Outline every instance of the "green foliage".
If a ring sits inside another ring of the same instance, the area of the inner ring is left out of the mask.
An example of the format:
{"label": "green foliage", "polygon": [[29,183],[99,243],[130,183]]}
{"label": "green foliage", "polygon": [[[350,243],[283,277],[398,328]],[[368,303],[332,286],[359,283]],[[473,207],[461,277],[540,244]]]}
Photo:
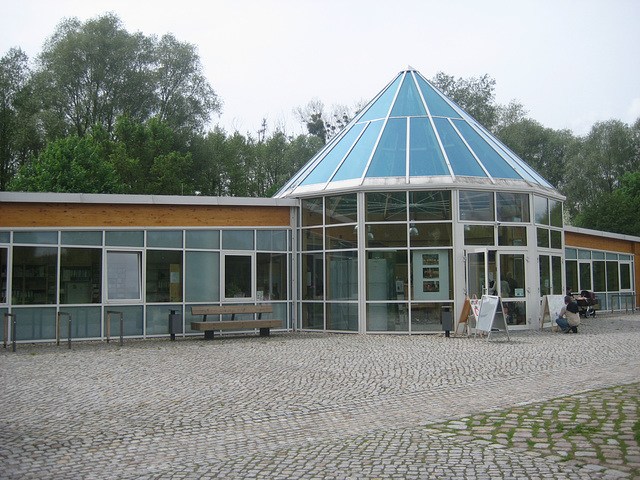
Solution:
{"label": "green foliage", "polygon": [[83,137],[76,135],[51,142],[40,156],[22,167],[17,175],[10,184],[10,190],[19,191],[50,192],[100,193],[122,193],[122,185],[115,167],[108,159],[108,154],[112,146],[109,141],[105,141],[104,132],[99,126],[89,136]]}

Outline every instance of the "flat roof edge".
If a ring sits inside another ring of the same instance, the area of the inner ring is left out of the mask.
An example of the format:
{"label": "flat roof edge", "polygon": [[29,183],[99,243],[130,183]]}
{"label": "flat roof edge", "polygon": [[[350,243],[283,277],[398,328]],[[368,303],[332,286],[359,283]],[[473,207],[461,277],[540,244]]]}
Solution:
{"label": "flat roof edge", "polygon": [[575,227],[570,225],[565,225],[564,230],[568,232],[607,238],[611,238],[629,241],[636,242],[636,243],[640,242],[640,237],[629,235],[588,229],[579,227]]}
{"label": "flat roof edge", "polygon": [[64,193],[24,192],[0,192],[0,203],[74,203],[97,204],[128,204],[151,205],[197,205],[208,206],[212,205],[229,206],[285,206],[289,207],[298,205],[298,200],[287,198],[241,197],[186,196],[158,195],[138,195],[104,194]]}

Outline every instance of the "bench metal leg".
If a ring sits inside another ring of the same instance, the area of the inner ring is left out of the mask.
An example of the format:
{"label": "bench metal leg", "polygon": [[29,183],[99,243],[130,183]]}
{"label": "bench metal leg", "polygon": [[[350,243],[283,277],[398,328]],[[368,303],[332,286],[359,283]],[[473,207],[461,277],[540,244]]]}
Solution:
{"label": "bench metal leg", "polygon": [[207,340],[213,340],[214,338],[214,331],[212,330],[205,330],[204,335],[204,339]]}
{"label": "bench metal leg", "polygon": [[260,336],[269,336],[270,334],[270,328],[268,327],[264,328],[260,328]]}

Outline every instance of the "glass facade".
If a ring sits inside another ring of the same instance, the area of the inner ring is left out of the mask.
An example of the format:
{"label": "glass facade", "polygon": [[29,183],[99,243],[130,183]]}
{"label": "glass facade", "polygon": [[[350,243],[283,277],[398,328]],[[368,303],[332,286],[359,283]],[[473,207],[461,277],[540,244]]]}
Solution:
{"label": "glass facade", "polygon": [[[268,301],[274,304],[273,318],[283,318],[283,328],[291,328],[292,292],[290,281],[292,229],[141,229],[131,230],[44,230],[0,232],[0,310],[17,316],[17,341],[51,341],[56,339],[55,325],[58,312],[72,315],[72,339],[104,339],[108,335],[114,338],[120,335],[120,312],[123,315],[123,336],[144,337],[169,334],[168,315],[173,310],[183,315],[186,333],[190,333],[190,306],[195,305],[218,304],[226,302],[258,303]],[[67,321],[61,323],[61,337],[67,337]]]}

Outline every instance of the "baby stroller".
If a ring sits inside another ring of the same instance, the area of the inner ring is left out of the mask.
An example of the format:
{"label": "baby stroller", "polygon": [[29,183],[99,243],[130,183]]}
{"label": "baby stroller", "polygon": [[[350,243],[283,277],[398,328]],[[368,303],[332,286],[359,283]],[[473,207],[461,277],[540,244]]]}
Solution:
{"label": "baby stroller", "polygon": [[585,317],[592,316],[596,316],[596,311],[594,307],[596,300],[594,292],[584,290],[580,292],[580,297],[576,301],[579,308],[579,315]]}

